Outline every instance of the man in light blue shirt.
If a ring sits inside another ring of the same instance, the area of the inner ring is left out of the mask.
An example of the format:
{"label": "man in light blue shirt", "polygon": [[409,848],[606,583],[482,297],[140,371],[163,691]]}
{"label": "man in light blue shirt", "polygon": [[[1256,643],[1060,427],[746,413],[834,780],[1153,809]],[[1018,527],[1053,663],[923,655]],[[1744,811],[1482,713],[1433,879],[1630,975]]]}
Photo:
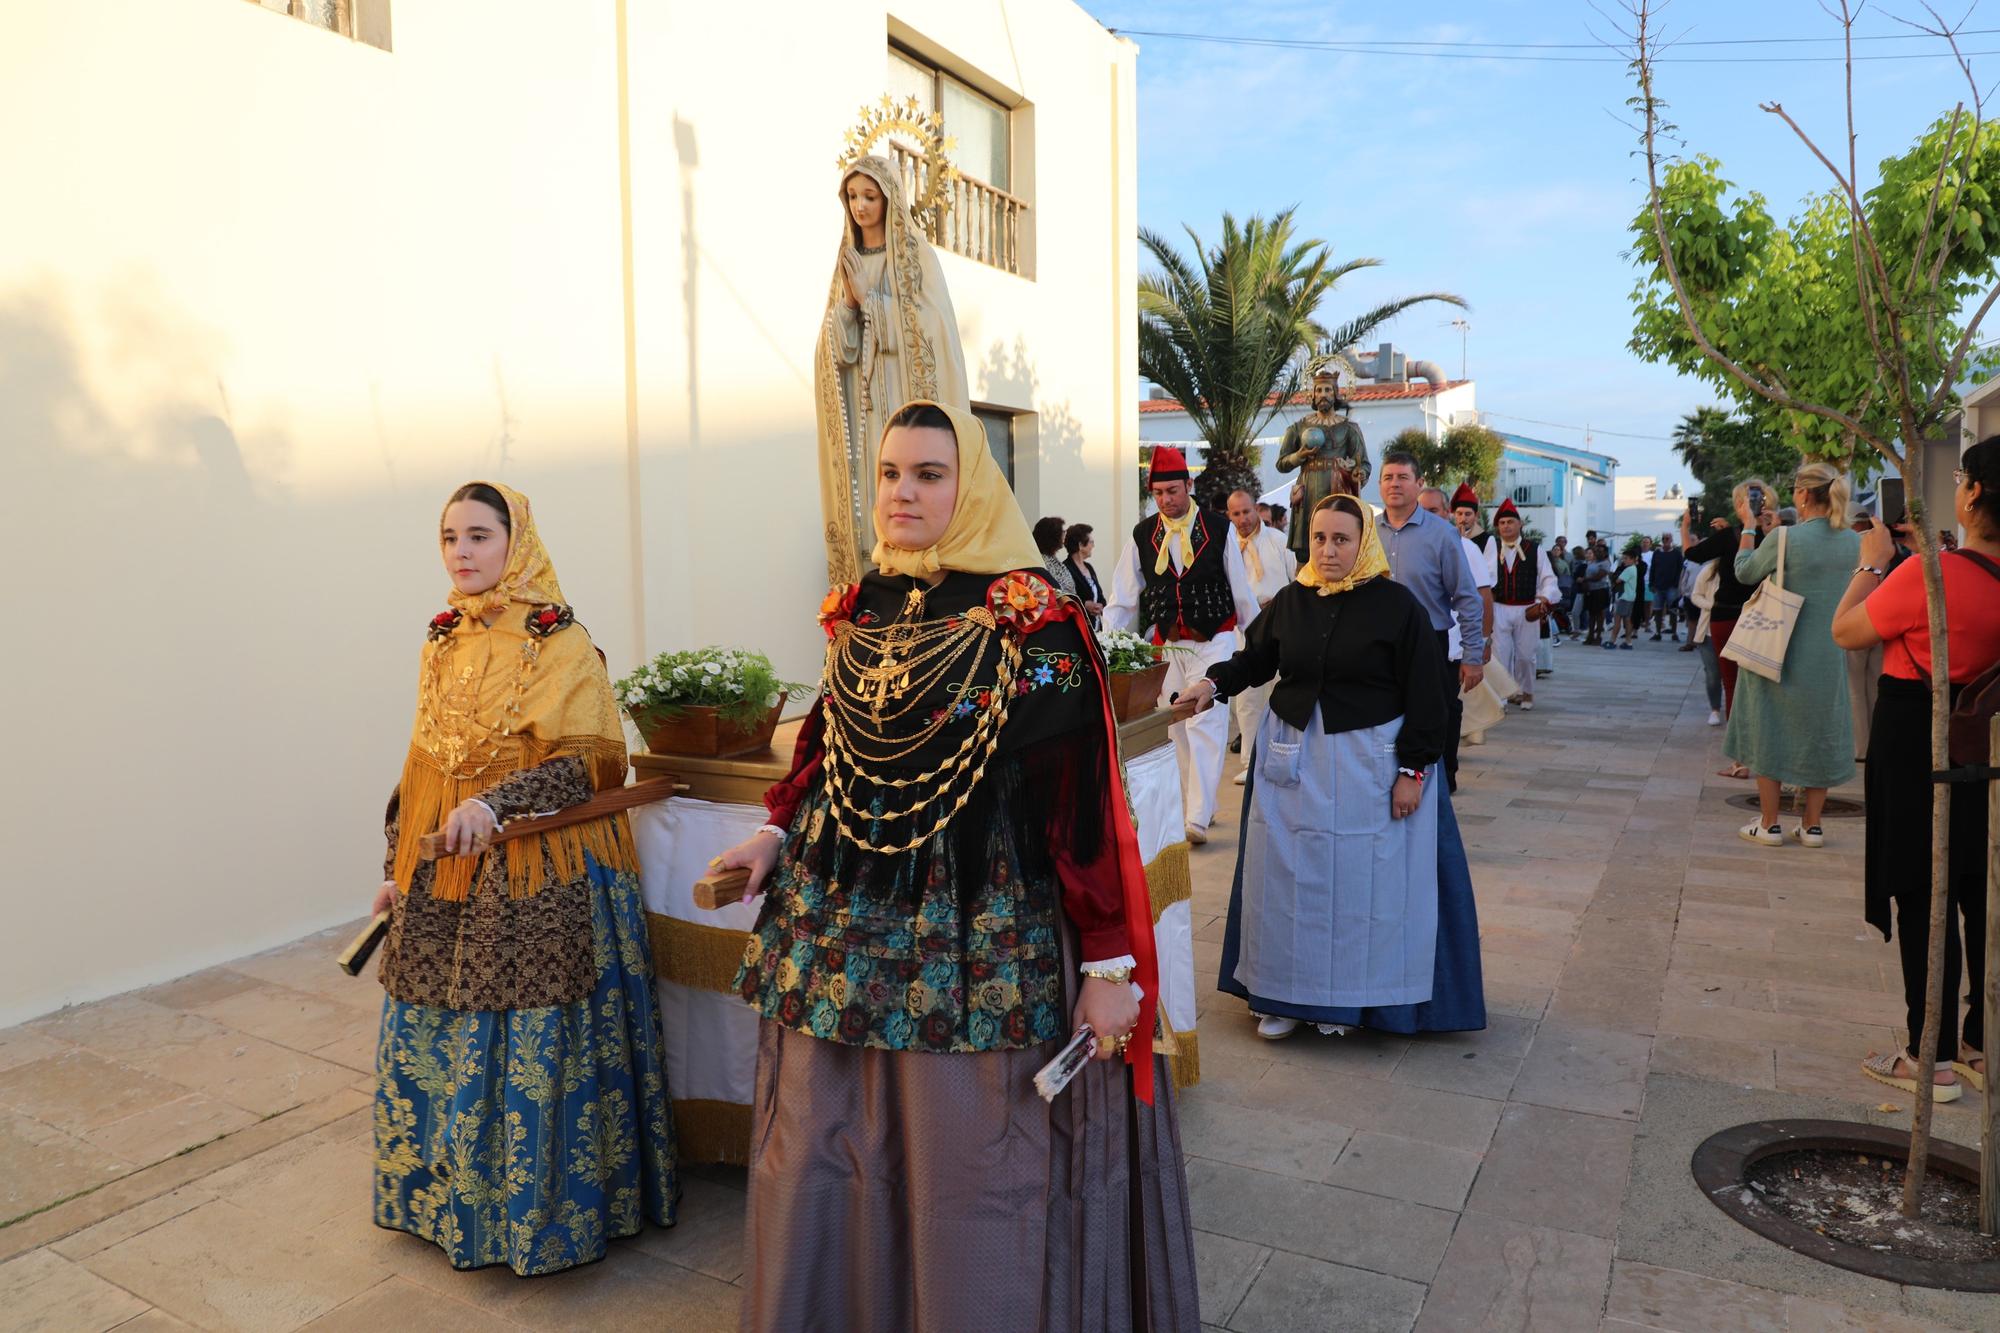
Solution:
{"label": "man in light blue shirt", "polygon": [[1460,534],[1454,525],[1423,510],[1418,503],[1421,487],[1414,457],[1404,450],[1386,452],[1376,475],[1385,510],[1377,531],[1395,581],[1409,589],[1428,614],[1442,653],[1447,655],[1452,620],[1457,622],[1463,651],[1454,680],[1448,680],[1450,714],[1445,753],[1447,777],[1455,789],[1459,725],[1462,714],[1459,692],[1475,688],[1482,680],[1485,645],[1481,599],[1463,553]]}

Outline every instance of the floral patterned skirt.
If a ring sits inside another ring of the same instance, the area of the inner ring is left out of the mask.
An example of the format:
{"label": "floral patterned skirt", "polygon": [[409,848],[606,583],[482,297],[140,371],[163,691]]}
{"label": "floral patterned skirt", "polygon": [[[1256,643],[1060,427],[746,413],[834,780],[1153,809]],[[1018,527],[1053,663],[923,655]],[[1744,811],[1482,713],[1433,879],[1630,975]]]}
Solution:
{"label": "floral patterned skirt", "polygon": [[679,1195],[661,1037],[637,877],[608,870],[589,861],[596,982],[591,995],[565,1005],[500,1011],[465,1011],[386,1000],[376,1063],[374,1221],[433,1241],[460,1270],[504,1263],[523,1276],[554,1272],[604,1257],[608,1240],[637,1233],[647,1221],[672,1226]]}

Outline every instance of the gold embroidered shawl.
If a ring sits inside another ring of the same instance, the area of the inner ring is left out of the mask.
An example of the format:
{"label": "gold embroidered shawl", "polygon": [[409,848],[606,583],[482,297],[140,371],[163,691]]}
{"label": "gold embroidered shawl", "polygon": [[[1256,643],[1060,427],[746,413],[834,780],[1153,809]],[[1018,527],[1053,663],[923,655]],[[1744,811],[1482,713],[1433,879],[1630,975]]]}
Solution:
{"label": "gold embroidered shawl", "polygon": [[[507,500],[510,531],[508,562],[495,588],[476,597],[453,592],[448,599],[460,616],[452,627],[436,624],[422,650],[416,719],[399,790],[399,834],[392,877],[407,894],[420,863],[418,839],[441,828],[452,808],[517,772],[566,754],[584,759],[596,791],[624,785],[627,766],[625,739],[605,668],[583,627],[569,622],[553,565],[540,539],[526,497],[503,485],[488,482]],[[505,854],[510,896],[531,896],[544,886],[545,866],[562,883],[583,875],[586,850],[608,869],[633,869],[637,864],[624,814],[503,843],[493,854]],[[462,901],[470,894],[479,857],[453,857],[437,861],[431,892],[437,898]],[[551,610],[550,628],[540,623]]]}
{"label": "gold embroidered shawl", "polygon": [[862,244],[845,199],[846,182],[858,173],[874,182],[884,197],[884,273],[876,287],[864,293],[861,309],[848,308],[837,255],[815,358],[815,397],[822,504],[830,584],[843,585],[859,580],[863,556],[874,544],[872,517],[877,449],[887,418],[909,400],[928,399],[962,410],[970,410],[969,387],[955,314],[935,252],[909,215],[899,170],[886,158],[871,155],[858,161],[841,176],[842,250]]}

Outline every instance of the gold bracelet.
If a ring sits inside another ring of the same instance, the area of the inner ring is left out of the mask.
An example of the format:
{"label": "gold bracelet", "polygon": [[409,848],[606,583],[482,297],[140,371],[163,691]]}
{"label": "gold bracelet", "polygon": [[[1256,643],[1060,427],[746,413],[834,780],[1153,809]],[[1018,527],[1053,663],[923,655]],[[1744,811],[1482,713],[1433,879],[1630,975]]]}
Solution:
{"label": "gold bracelet", "polygon": [[1127,965],[1117,967],[1085,967],[1081,969],[1083,976],[1117,984],[1129,984],[1133,975],[1133,969]]}

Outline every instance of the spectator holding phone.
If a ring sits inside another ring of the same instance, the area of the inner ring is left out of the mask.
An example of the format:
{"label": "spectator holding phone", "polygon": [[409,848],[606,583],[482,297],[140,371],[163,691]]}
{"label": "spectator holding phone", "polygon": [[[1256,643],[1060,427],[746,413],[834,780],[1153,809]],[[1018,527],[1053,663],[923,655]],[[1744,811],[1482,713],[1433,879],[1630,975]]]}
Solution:
{"label": "spectator holding phone", "polygon": [[[1737,577],[1733,560],[1740,543],[1739,531],[1724,517],[1711,520],[1709,535],[1695,544],[1688,516],[1683,516],[1682,541],[1686,559],[1696,562],[1717,561],[1718,578],[1703,649],[1714,661],[1723,686],[1723,720],[1733,710],[1737,681],[1737,663],[1721,656],[1742,609],[1760,579],[1746,583]],[[1771,488],[1760,479],[1753,478],[1737,485],[1732,492],[1732,504],[1739,512],[1748,509],[1754,518],[1749,530],[1754,548],[1776,525],[1776,512],[1765,503]],[[1750,774],[1742,765],[1733,763],[1719,775],[1746,779]]]}
{"label": "spectator holding phone", "polygon": [[1803,812],[1790,836],[1809,849],[1825,844],[1820,818],[1828,788],[1851,779],[1855,766],[1844,657],[1831,636],[1834,613],[1855,569],[1861,542],[1847,527],[1850,512],[1848,478],[1833,464],[1811,461],[1797,471],[1790,496],[1801,521],[1760,545],[1747,529],[1759,516],[1749,498],[1738,513],[1745,526],[1733,564],[1738,580],[1752,583],[1771,576],[1783,558],[1783,589],[1800,597],[1777,681],[1754,673],[1741,678],[1740,695],[1724,735],[1724,752],[1756,775],[1760,817],[1738,830],[1743,839],[1765,846],[1782,846],[1786,838],[1779,823],[1780,793],[1785,785],[1801,788]]}

